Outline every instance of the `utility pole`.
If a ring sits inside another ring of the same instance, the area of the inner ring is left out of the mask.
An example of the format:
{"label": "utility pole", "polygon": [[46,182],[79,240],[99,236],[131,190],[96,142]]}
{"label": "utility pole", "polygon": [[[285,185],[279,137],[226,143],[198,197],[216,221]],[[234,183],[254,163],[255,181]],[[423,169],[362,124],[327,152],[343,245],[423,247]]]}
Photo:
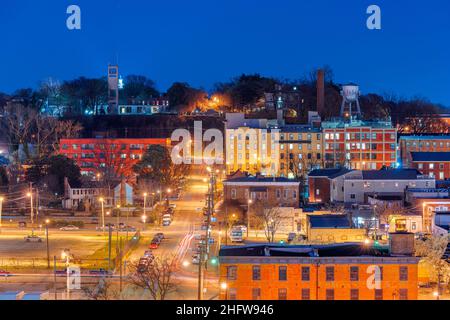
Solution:
{"label": "utility pole", "polygon": [[109,231],[108,248],[108,272],[112,271],[111,270],[111,248],[112,232],[112,227],[110,223],[109,225]]}
{"label": "utility pole", "polygon": [[57,288],[56,271],[56,256],[54,256],[54,297],[56,301],[57,299]]}
{"label": "utility pole", "polygon": [[49,225],[49,221],[46,221],[45,225],[46,233],[46,241],[47,257],[47,261],[48,269],[50,269],[50,261],[49,244],[49,228],[48,223]]}
{"label": "utility pole", "polygon": [[204,288],[204,278],[203,265],[207,270],[207,265],[208,259],[205,259],[205,255],[209,253],[210,228],[211,222],[211,217],[213,213],[214,207],[214,193],[215,177],[214,173],[211,168],[207,168],[210,173],[209,187],[209,191],[207,195],[207,202],[208,206],[207,215],[207,219],[205,243],[201,245],[199,264],[198,277],[198,300],[203,300]]}

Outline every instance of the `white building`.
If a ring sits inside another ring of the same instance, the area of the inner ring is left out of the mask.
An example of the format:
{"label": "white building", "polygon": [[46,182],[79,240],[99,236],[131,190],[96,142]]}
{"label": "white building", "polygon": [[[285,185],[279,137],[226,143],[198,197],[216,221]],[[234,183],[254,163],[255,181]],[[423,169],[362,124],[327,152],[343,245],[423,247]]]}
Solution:
{"label": "white building", "polygon": [[403,197],[407,188],[435,188],[435,179],[422,174],[415,169],[384,169],[380,170],[375,170],[365,171],[357,170],[347,173],[344,177],[344,203],[352,203],[363,204],[368,202],[368,197],[382,195],[386,196],[391,195],[400,195]]}

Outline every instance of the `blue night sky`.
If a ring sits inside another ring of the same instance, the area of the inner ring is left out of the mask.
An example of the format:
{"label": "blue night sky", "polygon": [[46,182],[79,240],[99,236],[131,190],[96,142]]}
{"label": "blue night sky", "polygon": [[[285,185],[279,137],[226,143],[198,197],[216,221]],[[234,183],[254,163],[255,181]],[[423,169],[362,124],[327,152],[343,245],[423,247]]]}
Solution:
{"label": "blue night sky", "polygon": [[[315,67],[327,64],[333,68],[336,83],[352,81],[360,83],[362,92],[395,93],[403,97],[423,96],[435,102],[450,106],[450,1],[446,0],[276,0],[38,0],[2,0],[0,10],[0,91],[10,93],[21,87],[37,87],[40,80],[50,77],[63,80],[80,76],[97,77],[105,75],[107,63],[116,63],[118,55],[122,75],[143,74],[154,80],[160,90],[165,90],[173,81],[184,81],[209,90],[215,82],[224,81],[243,73],[259,73],[263,75],[292,79],[300,78]],[[66,27],[66,7],[71,4],[78,4],[82,11],[82,31],[69,31]],[[382,12],[382,31],[371,31],[366,28],[366,8],[371,4],[380,5]]]}

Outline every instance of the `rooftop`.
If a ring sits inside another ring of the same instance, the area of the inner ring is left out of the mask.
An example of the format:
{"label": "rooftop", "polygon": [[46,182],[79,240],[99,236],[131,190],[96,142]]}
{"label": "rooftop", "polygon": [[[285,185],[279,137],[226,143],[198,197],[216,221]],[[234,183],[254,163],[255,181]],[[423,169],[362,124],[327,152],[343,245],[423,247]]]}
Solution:
{"label": "rooftop", "polygon": [[286,245],[264,244],[260,244],[241,246],[222,246],[218,256],[222,257],[234,257],[238,256],[249,257],[267,256],[278,257],[288,256],[295,257],[346,257],[379,256],[390,257],[388,247],[382,246],[370,246],[360,243],[343,243],[341,244],[317,245]]}
{"label": "rooftop", "polygon": [[401,140],[450,140],[450,135],[412,135],[408,136],[402,136],[398,139]]}
{"label": "rooftop", "polygon": [[312,228],[338,229],[347,229],[352,227],[350,220],[347,215],[337,214],[332,214],[328,215],[308,215],[308,219]]}
{"label": "rooftop", "polygon": [[450,152],[411,152],[412,161],[416,162],[417,161],[428,162],[432,161],[441,162],[446,162],[450,161]]}
{"label": "rooftop", "polygon": [[356,179],[361,180],[416,180],[424,176],[422,173],[416,169],[383,169],[379,170],[372,170],[356,171],[352,171],[353,174],[346,176],[347,179],[352,180]]}
{"label": "rooftop", "polygon": [[352,171],[346,168],[335,168],[333,169],[317,169],[312,171],[307,175],[310,177],[327,177],[331,179],[338,177]]}
{"label": "rooftop", "polygon": [[274,182],[279,183],[299,183],[299,181],[294,179],[290,179],[283,177],[263,177],[259,176],[257,177],[253,176],[250,176],[246,177],[240,177],[228,179],[223,182],[226,183],[234,183],[238,182],[257,183],[270,183]]}

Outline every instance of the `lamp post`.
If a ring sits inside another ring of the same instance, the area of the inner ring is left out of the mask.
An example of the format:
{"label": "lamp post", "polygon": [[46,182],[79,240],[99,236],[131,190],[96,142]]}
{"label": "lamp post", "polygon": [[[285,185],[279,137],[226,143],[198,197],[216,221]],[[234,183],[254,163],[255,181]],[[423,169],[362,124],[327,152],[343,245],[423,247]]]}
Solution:
{"label": "lamp post", "polygon": [[104,199],[102,196],[100,199],[99,197],[100,204],[101,202],[101,206],[102,222],[102,230],[104,233],[105,229],[105,220],[104,203]]}
{"label": "lamp post", "polygon": [[33,196],[32,191],[27,193],[27,197],[31,198],[30,199],[30,212],[31,222],[32,226],[34,224],[33,209]]}
{"label": "lamp post", "polygon": [[144,214],[142,217],[143,226],[143,230],[147,229],[146,228],[146,224],[147,216]]}
{"label": "lamp post", "polygon": [[247,221],[247,238],[249,238],[249,234],[250,222],[250,207],[252,203],[252,201],[250,198],[248,201]]}
{"label": "lamp post", "polygon": [[222,282],[220,286],[223,291],[224,289],[225,293],[225,299],[223,300],[228,300],[228,286],[226,282]]}
{"label": "lamp post", "polygon": [[143,213],[144,217],[146,214],[146,203],[147,195],[149,194],[145,193],[143,194],[144,198]]}
{"label": "lamp post", "polygon": [[50,270],[50,261],[49,244],[49,226],[50,220],[48,219],[45,220],[46,239],[46,243],[47,259],[47,266]]}
{"label": "lamp post", "polygon": [[2,197],[0,197],[0,230],[1,232],[2,224],[2,210],[4,198]]}

